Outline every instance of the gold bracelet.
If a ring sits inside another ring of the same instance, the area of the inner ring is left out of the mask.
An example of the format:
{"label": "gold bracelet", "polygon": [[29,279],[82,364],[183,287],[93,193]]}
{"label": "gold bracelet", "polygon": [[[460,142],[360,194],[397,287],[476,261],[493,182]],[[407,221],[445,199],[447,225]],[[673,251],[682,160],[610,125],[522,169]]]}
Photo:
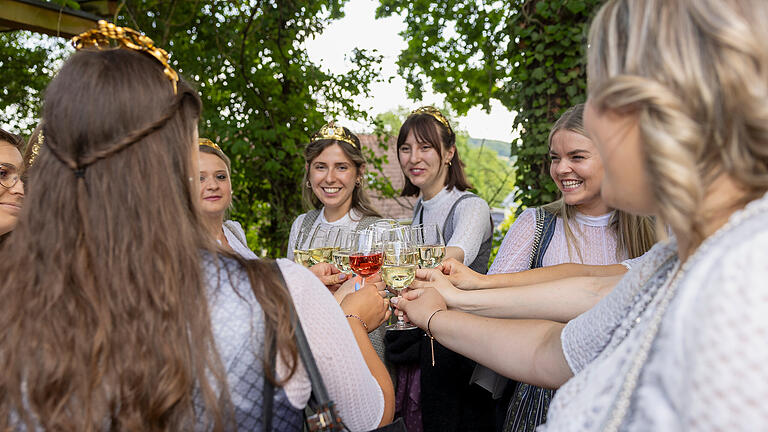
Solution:
{"label": "gold bracelet", "polygon": [[438,309],[432,313],[428,319],[426,329],[426,335],[430,338],[431,354],[432,366],[435,367],[435,360],[434,341],[434,337],[430,329],[431,320],[437,313],[443,311],[443,309]]}
{"label": "gold bracelet", "polygon": [[348,314],[344,317],[349,318],[354,318],[358,320],[364,327],[366,331],[368,331],[368,327],[366,323],[357,315],[353,314]]}

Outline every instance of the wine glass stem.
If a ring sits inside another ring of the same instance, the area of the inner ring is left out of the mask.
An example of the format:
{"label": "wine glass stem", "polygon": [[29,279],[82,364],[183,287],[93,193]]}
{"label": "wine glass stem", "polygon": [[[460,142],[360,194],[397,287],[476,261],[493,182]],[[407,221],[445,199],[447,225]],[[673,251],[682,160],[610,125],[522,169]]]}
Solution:
{"label": "wine glass stem", "polygon": [[361,283],[359,289],[361,289],[363,288],[365,284],[366,276],[361,275]]}

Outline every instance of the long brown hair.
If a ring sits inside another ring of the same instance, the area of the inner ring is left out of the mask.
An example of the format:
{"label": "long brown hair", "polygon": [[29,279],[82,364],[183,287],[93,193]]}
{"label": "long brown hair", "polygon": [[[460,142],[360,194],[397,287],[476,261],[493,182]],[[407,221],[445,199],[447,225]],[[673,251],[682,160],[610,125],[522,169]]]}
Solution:
{"label": "long brown hair", "polygon": [[[21,421],[32,431],[35,423],[47,430],[101,431],[107,423],[110,430],[176,431],[193,429],[196,421],[203,421],[215,430],[230,429],[232,420],[224,369],[216,349],[208,306],[208,289],[201,261],[201,250],[217,253],[203,226],[197,205],[199,190],[192,164],[196,153],[194,133],[202,105],[197,93],[181,80],[177,97],[157,61],[137,52],[119,49],[76,52],[65,64],[46,90],[43,114],[45,143],[35,163],[36,176],[29,186],[24,209],[15,232],[0,250],[0,273],[4,276],[0,297],[0,430],[15,429]],[[269,270],[270,262],[245,262],[257,301],[263,306],[268,334],[276,334],[282,357],[295,369],[296,350],[291,337],[289,296]],[[194,409],[196,393],[203,400],[204,412]]]}
{"label": "long brown hair", "polygon": [[367,216],[382,217],[378,210],[374,206],[368,193],[365,187],[366,182],[363,176],[363,171],[365,167],[366,163],[359,138],[348,129],[343,127],[347,137],[351,138],[355,145],[343,141],[332,139],[323,139],[312,141],[306,146],[304,154],[305,162],[307,167],[302,180],[302,199],[306,210],[322,208],[322,203],[316,195],[312,191],[311,187],[306,187],[309,177],[309,167],[313,160],[317,157],[327,148],[335,144],[339,146],[347,157],[355,166],[359,181],[355,186],[352,195],[352,200],[350,208],[356,210],[360,215]]}
{"label": "long brown hair", "polygon": [[[452,128],[443,124],[430,114],[422,113],[411,113],[400,128],[397,140],[397,152],[399,160],[399,150],[405,142],[410,132],[413,131],[414,136],[419,143],[427,143],[435,149],[441,159],[443,150],[456,149],[449,165],[445,185],[449,191],[455,187],[461,191],[473,188],[464,171],[464,164],[459,155],[458,148],[456,148],[456,136]],[[418,196],[421,190],[411,183],[406,175],[401,196]]]}
{"label": "long brown hair", "polygon": [[[610,226],[617,238],[617,259],[619,259],[621,251],[626,251],[629,258],[635,258],[641,256],[653,246],[657,240],[655,220],[651,217],[634,215],[621,210],[615,210],[610,222]],[[549,133],[548,142],[551,149],[553,138],[557,132],[563,130],[574,132],[587,137],[583,122],[584,104],[577,104],[564,112],[554,124]],[[582,255],[568,221],[576,215],[576,206],[568,205],[563,198],[544,206],[544,209],[562,218],[567,247],[570,255],[572,247],[576,250],[578,256],[583,261]]]}

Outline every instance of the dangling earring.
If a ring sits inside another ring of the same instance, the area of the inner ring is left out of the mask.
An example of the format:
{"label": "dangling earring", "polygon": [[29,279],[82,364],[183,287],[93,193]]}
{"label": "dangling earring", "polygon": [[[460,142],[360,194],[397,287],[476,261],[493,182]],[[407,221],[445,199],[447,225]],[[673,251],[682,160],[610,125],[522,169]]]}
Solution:
{"label": "dangling earring", "polygon": [[312,186],[311,185],[309,181],[307,179],[306,186],[306,187],[311,189]]}
{"label": "dangling earring", "polygon": [[450,168],[452,164],[451,161],[448,161],[447,164]]}
{"label": "dangling earring", "polygon": [[356,186],[360,186],[361,184],[361,180],[358,178],[355,183]]}

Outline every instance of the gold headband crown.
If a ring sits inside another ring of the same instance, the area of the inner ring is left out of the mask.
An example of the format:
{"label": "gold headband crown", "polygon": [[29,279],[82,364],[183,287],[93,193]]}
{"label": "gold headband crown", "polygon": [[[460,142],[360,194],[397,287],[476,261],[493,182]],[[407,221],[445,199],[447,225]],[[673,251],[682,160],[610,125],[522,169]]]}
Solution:
{"label": "gold headband crown", "polygon": [[442,114],[440,110],[439,110],[433,106],[423,106],[412,111],[410,115],[422,114],[426,114],[431,116],[448,128],[448,129],[452,131],[452,129],[446,117]]}
{"label": "gold headband crown", "polygon": [[207,138],[199,138],[199,145],[202,146],[207,146],[219,151],[223,152],[221,148],[215,143],[211,140]]}
{"label": "gold headband crown", "polygon": [[322,140],[335,140],[345,142],[350,144],[354,147],[360,149],[360,145],[356,143],[351,134],[346,131],[343,127],[335,125],[335,121],[332,121],[325,125],[312,137],[311,142],[314,142]]}
{"label": "gold headband crown", "polygon": [[99,20],[97,28],[85,32],[72,38],[72,44],[76,50],[92,46],[98,49],[106,49],[111,47],[110,41],[113,40],[119,42],[120,46],[128,49],[148,54],[160,62],[164,67],[164,73],[172,83],[174,94],[177,94],[177,84],[179,79],[177,72],[168,65],[169,54],[163,49],[155,46],[153,41],[148,37],[130,28],[117,26],[104,20]]}

